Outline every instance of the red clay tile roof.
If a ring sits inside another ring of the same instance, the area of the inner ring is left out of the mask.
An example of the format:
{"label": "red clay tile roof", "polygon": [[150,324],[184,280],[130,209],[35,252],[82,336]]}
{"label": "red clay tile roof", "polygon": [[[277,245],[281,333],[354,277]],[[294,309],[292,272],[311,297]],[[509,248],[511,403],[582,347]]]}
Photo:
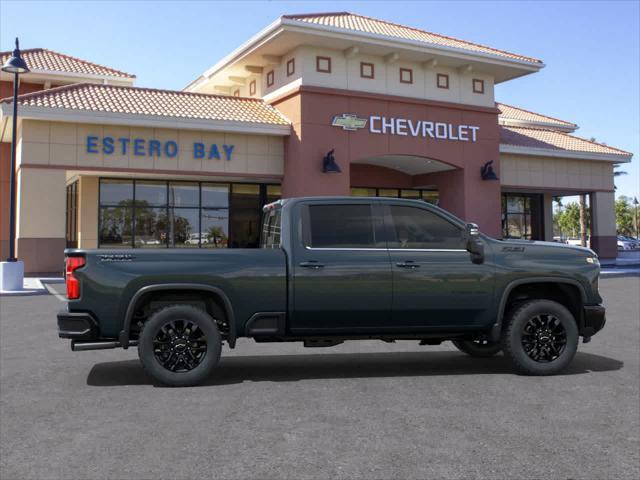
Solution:
{"label": "red clay tile roof", "polygon": [[348,30],[380,35],[402,39],[416,41],[439,46],[457,48],[464,50],[487,54],[538,64],[542,64],[541,60],[454,38],[429,32],[418,29],[360,15],[347,12],[329,12],[325,13],[290,15],[284,15],[283,18],[304,23],[326,26],[344,30]]}
{"label": "red clay tile roof", "polygon": [[500,127],[500,141],[501,145],[506,145],[542,149],[580,153],[619,155],[627,157],[633,154],[613,147],[590,141],[573,135],[553,130],[522,127],[506,126],[502,125]]}
{"label": "red clay tile roof", "polygon": [[501,103],[496,103],[496,107],[501,111],[500,118],[517,120],[525,122],[537,123],[554,124],[562,127],[577,128],[577,125],[573,123],[537,113],[517,107]]}
{"label": "red clay tile roof", "polygon": [[[257,99],[144,88],[83,83],[49,89],[19,96],[19,105],[27,107],[39,107],[128,114],[133,114],[218,121],[251,122],[278,125],[290,125],[289,121],[276,109]],[[11,103],[12,98],[4,98],[0,103]]]}
{"label": "red clay tile roof", "polygon": [[[130,74],[64,54],[50,50],[41,48],[21,50],[22,56],[31,70],[40,70],[64,73],[84,74],[91,75],[130,78],[135,78],[135,75]],[[0,52],[0,61],[2,64],[11,56],[12,52],[9,51],[5,52]]]}

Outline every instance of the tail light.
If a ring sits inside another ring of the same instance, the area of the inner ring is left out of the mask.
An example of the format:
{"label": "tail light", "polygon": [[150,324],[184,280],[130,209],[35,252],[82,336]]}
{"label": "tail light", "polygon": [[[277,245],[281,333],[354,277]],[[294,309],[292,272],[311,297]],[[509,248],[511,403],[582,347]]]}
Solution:
{"label": "tail light", "polygon": [[86,264],[86,261],[84,257],[76,256],[71,257],[67,257],[66,260],[65,276],[66,282],[67,298],[71,300],[80,298],[80,282],[74,275],[74,271]]}

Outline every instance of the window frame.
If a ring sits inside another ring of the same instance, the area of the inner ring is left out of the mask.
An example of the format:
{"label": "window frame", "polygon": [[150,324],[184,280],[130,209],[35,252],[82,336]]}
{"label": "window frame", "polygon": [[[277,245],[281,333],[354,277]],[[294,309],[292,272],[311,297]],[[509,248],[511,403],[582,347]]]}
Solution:
{"label": "window frame", "polygon": [[[360,62],[360,76],[361,78],[370,79],[375,79],[375,65],[374,63],[366,62]],[[370,67],[371,69],[371,75],[366,75],[364,74],[364,70],[365,66]]]}
{"label": "window frame", "polygon": [[295,58],[290,58],[286,63],[286,73],[287,77],[289,77],[295,74]]}
{"label": "window frame", "polygon": [[[473,93],[480,94],[484,94],[485,92],[485,83],[483,79],[472,78],[472,87]],[[476,89],[476,84],[480,85],[480,89]]]}
{"label": "window frame", "polygon": [[[436,84],[437,88],[444,89],[449,89],[450,87],[450,82],[449,75],[447,74],[441,73],[437,73],[436,82]],[[445,84],[441,86],[440,81],[442,78],[445,82]]]}
{"label": "window frame", "polygon": [[249,85],[249,95],[252,96],[256,94],[257,88],[256,80],[255,79],[251,81]]}
{"label": "window frame", "polygon": [[[331,57],[323,56],[316,56],[316,72],[323,73],[328,73],[328,74],[332,73],[332,64]],[[327,69],[322,69],[320,66],[320,62],[323,61],[323,60],[327,62]]]}
{"label": "window frame", "polygon": [[275,74],[274,70],[270,70],[266,75],[266,83],[267,87],[272,87],[275,81]]}
{"label": "window frame", "polygon": [[[234,248],[229,246],[233,235],[231,218],[233,209],[232,200],[234,185],[241,185],[250,184],[259,186],[259,215],[262,215],[262,207],[267,203],[269,187],[281,187],[281,185],[273,183],[232,182],[198,181],[168,178],[158,179],[141,177],[137,178],[107,177],[98,177],[97,237],[97,249],[118,249],[141,248],[136,243],[136,213],[139,207],[136,197],[136,184],[150,181],[163,183],[167,192],[167,202],[162,205],[146,207],[157,209],[165,209],[168,223],[173,216],[168,215],[171,210],[198,210],[198,233],[202,233],[203,219],[203,212],[215,210],[226,210],[227,216],[227,235],[229,243],[226,248]],[[109,208],[118,208],[119,204],[110,202],[102,203],[101,198],[101,193],[104,181],[124,181],[131,182],[132,190],[131,205],[122,208],[128,209],[131,217],[131,240],[126,244],[114,246],[114,244],[105,244],[101,242],[102,210]],[[180,184],[178,183],[197,184],[198,188],[198,206],[178,206],[172,205],[169,193],[170,184]],[[203,188],[211,184],[227,187],[227,200],[226,207],[220,206],[205,205],[203,201]],[[165,241],[155,248],[172,248],[167,234]],[[203,248],[202,238],[199,237],[197,248]]]}
{"label": "window frame", "polygon": [[[399,67],[399,79],[400,83],[407,84],[413,84],[413,70],[410,68],[405,68],[401,67],[400,69]],[[403,80],[403,73],[408,73],[409,75],[409,79],[407,80]]]}

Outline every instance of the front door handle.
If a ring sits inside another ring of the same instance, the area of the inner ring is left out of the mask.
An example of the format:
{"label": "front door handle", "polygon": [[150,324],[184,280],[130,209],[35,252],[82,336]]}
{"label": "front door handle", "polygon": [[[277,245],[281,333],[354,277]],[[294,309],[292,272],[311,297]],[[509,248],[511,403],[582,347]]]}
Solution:
{"label": "front door handle", "polygon": [[402,268],[404,268],[415,269],[420,267],[420,265],[410,260],[408,260],[408,261],[396,263],[396,266]]}
{"label": "front door handle", "polygon": [[310,268],[316,270],[324,267],[324,265],[316,261],[305,261],[307,262],[303,262],[299,263],[299,266],[305,268]]}

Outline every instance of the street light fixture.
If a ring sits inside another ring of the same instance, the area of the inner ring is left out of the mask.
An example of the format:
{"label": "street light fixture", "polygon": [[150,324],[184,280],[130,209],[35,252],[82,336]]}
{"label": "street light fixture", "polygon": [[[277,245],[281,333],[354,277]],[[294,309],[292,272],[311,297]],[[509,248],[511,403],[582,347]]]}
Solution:
{"label": "street light fixture", "polygon": [[639,231],[638,219],[637,214],[638,216],[638,207],[639,203],[637,197],[634,197],[633,203],[634,207],[634,219],[636,234],[636,240],[638,240],[639,236],[639,234],[638,229]]}
{"label": "street light fixture", "polygon": [[2,262],[0,280],[0,290],[8,291],[21,290],[23,285],[24,267],[22,262],[18,262],[15,253],[16,229],[16,184],[15,180],[16,160],[17,111],[17,103],[19,80],[19,74],[28,73],[29,69],[25,61],[21,56],[18,37],[16,39],[16,47],[11,56],[1,68],[3,72],[14,73],[12,135],[10,172],[9,225],[9,255],[6,262]]}

